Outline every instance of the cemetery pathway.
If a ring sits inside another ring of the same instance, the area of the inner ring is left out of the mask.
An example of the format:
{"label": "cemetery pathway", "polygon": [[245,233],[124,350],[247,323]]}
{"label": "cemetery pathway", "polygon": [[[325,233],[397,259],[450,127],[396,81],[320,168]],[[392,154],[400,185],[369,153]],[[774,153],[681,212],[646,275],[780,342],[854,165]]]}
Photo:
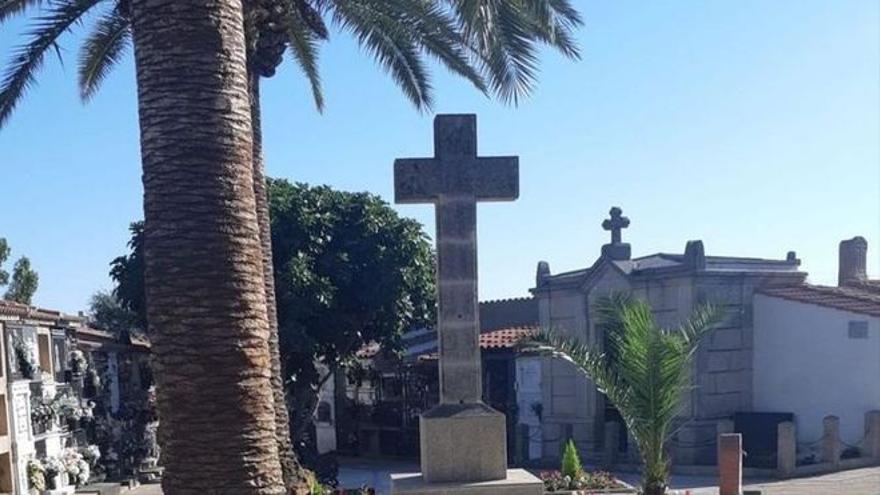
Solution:
{"label": "cemetery pathway", "polygon": [[[763,495],[880,495],[880,467],[872,467],[807,478],[748,484],[746,488],[752,490],[761,490]],[[387,480],[390,471],[409,471],[418,469],[418,465],[389,461],[367,461],[343,459],[340,474],[341,487],[354,488],[366,484],[378,487],[380,495],[388,495],[390,487]],[[676,476],[673,480],[674,487],[680,490],[690,490],[691,495],[717,495],[717,489],[710,486],[716,481],[710,477],[692,477]],[[126,493],[130,495],[161,495],[160,485],[145,485]],[[627,481],[638,481],[638,475],[623,474],[622,478]]]}

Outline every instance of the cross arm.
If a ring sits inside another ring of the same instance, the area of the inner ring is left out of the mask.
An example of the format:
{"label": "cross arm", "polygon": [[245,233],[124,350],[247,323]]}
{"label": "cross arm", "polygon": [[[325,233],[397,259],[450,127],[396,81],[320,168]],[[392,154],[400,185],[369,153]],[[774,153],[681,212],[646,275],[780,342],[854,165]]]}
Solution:
{"label": "cross arm", "polygon": [[479,201],[512,201],[518,199],[519,193],[519,160],[517,156],[501,156],[497,157],[482,157],[478,158],[479,165],[477,169],[477,177],[473,186],[476,197]]}
{"label": "cross arm", "polygon": [[394,190],[396,203],[434,203],[439,196],[443,183],[440,169],[434,158],[402,158],[394,161]]}

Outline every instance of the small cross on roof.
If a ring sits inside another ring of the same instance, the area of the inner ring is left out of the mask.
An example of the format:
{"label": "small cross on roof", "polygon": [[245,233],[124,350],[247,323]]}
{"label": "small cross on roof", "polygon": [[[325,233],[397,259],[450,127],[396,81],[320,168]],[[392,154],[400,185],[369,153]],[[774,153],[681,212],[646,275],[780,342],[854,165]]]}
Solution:
{"label": "small cross on roof", "polygon": [[612,207],[609,213],[611,218],[604,220],[602,226],[604,230],[612,232],[612,244],[620,244],[622,241],[622,229],[629,227],[630,222],[629,218],[622,215],[622,209],[619,207]]}

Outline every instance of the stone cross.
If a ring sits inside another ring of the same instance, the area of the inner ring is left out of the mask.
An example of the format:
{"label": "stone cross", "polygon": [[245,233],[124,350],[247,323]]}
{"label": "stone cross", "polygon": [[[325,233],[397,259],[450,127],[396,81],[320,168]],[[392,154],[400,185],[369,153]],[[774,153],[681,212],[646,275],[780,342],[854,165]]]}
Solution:
{"label": "stone cross", "polygon": [[436,206],[437,280],[439,298],[438,325],[440,396],[442,404],[480,403],[482,398],[477,275],[476,202],[516,200],[519,192],[518,157],[477,157],[476,115],[438,115],[434,121],[434,158],[397,158],[394,165],[396,203],[432,203]]}
{"label": "stone cross", "polygon": [[620,244],[622,240],[621,230],[629,226],[630,222],[629,218],[622,216],[622,209],[618,207],[613,207],[610,211],[611,218],[604,220],[602,226],[604,230],[611,231],[612,237],[612,244]]}

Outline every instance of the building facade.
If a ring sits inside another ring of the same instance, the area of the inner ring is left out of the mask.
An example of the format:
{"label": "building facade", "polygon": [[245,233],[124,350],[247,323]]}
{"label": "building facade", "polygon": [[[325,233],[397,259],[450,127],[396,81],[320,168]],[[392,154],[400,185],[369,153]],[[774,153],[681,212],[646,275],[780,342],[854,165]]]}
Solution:
{"label": "building facade", "polygon": [[844,445],[859,448],[866,434],[865,417],[872,411],[880,411],[880,281],[868,279],[866,271],[867,242],[862,237],[841,242],[838,286],[803,285],[759,289],[754,298],[755,343],[753,385],[755,411],[793,415],[800,458],[812,455],[823,434],[823,420],[831,415],[839,420],[839,436]]}
{"label": "building facade", "polygon": [[[735,412],[751,410],[753,406],[754,334],[752,296],[759,288],[803,284],[806,274],[799,269],[800,262],[792,251],[783,259],[761,259],[706,255],[702,241],[689,241],[681,254],[660,253],[632,258],[630,245],[622,242],[622,230],[630,225],[619,208],[613,208],[602,228],[611,232],[611,242],[603,246],[599,257],[589,268],[552,275],[548,262],[539,262],[532,292],[538,303],[540,325],[600,347],[604,341],[604,331],[591,310],[597,299],[615,292],[628,293],[649,302],[661,326],[674,328],[701,303],[713,303],[724,311],[724,320],[694,357],[694,389],[686,396],[681,416],[682,427],[674,440],[673,456],[678,464],[714,464],[716,457],[716,438],[719,421],[730,419]],[[607,442],[621,455],[634,455],[625,438],[605,440],[610,427],[620,430],[620,419],[593,385],[569,363],[557,358],[523,355],[517,365],[520,434],[528,446],[528,456],[532,462],[557,458],[565,441],[572,437],[589,459],[599,460]]]}
{"label": "building facade", "polygon": [[132,390],[131,380],[140,383],[139,378],[131,377],[130,360],[146,365],[149,348],[147,341],[121,342],[114,334],[89,328],[85,318],[7,301],[0,300],[0,429],[0,494],[72,494],[78,486],[110,476],[106,468],[119,453],[99,443],[101,438],[114,436],[102,420],[122,410]]}

